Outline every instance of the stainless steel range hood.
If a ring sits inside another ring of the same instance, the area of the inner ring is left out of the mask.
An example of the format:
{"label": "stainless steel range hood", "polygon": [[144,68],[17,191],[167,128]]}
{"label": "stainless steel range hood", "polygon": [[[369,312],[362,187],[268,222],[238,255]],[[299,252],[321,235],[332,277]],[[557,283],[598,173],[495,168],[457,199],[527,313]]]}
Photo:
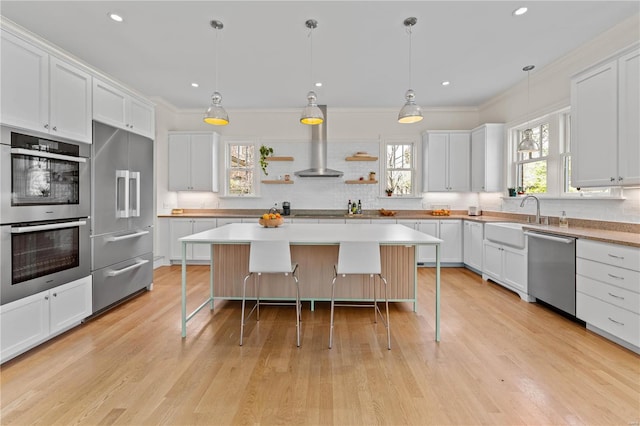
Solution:
{"label": "stainless steel range hood", "polygon": [[319,107],[322,111],[324,116],[324,122],[321,124],[311,126],[311,168],[295,172],[295,175],[301,177],[339,177],[343,176],[343,172],[326,168],[327,158],[327,122],[328,122],[326,105],[319,105]]}

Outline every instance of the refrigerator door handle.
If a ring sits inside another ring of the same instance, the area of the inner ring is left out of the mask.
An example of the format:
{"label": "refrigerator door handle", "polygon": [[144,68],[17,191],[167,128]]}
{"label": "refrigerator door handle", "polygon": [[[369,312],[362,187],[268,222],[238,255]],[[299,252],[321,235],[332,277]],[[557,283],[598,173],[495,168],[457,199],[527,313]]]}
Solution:
{"label": "refrigerator door handle", "polygon": [[129,205],[134,204],[130,210],[130,217],[140,217],[140,200],[141,196],[140,191],[140,172],[136,172],[130,171],[130,180],[135,181],[134,187],[135,191],[135,196],[134,201]]}
{"label": "refrigerator door handle", "polygon": [[129,174],[129,170],[116,170],[116,178],[115,182],[116,186],[116,201],[115,199],[116,218],[127,218],[130,216],[129,205],[129,181],[130,177]]}
{"label": "refrigerator door handle", "polygon": [[149,262],[149,260],[143,259],[138,259],[135,264],[120,269],[118,270],[111,270],[106,274],[110,277],[114,277],[135,269],[136,269]]}

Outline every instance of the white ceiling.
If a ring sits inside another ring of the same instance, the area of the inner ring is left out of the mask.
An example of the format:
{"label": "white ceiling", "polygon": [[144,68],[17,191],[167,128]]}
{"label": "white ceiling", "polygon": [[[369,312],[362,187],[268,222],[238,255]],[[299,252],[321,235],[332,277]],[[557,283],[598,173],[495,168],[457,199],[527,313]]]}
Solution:
{"label": "white ceiling", "polygon": [[[415,16],[419,20],[413,30],[412,83],[419,104],[424,107],[477,106],[526,77],[522,67],[532,63],[539,69],[620,22],[640,12],[640,1],[244,1],[14,1],[1,0],[1,14],[144,94],[163,98],[180,109],[206,109],[215,84],[215,32],[208,23],[213,19],[221,20],[225,27],[218,32],[218,86],[225,108],[288,108],[304,106],[311,84],[308,30],[303,23],[310,18],[318,20],[318,27],[313,33],[313,79],[324,84],[317,90],[319,103],[334,107],[373,108],[401,107],[409,82],[409,37],[403,24],[405,18]],[[121,25],[112,21],[106,15],[114,10],[126,19]],[[528,14],[515,18],[511,12],[523,4],[529,7]],[[452,81],[449,87],[440,86],[443,79]],[[191,88],[191,82],[199,82],[199,88]]]}

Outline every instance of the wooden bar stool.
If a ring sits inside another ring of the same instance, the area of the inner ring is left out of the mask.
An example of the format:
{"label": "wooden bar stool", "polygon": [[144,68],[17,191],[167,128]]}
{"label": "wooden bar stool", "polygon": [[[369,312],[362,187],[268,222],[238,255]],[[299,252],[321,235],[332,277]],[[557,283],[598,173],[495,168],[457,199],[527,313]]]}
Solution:
{"label": "wooden bar stool", "polygon": [[252,275],[256,274],[255,285],[256,303],[248,314],[246,318],[250,317],[254,310],[256,311],[256,318],[259,322],[259,315],[260,305],[289,305],[286,303],[261,303],[259,296],[259,283],[261,274],[284,274],[285,277],[291,274],[294,280],[296,288],[296,324],[297,346],[300,347],[300,331],[301,309],[300,302],[299,283],[297,273],[298,267],[297,263],[291,263],[290,245],[288,241],[276,240],[272,241],[252,241],[250,245],[249,268],[249,273],[244,279],[243,285],[242,306],[241,331],[240,336],[240,346],[243,346],[243,335],[245,323],[245,315],[246,289],[247,281]]}
{"label": "wooden bar stool", "polygon": [[[381,265],[380,246],[378,242],[341,242],[339,248],[338,263],[334,268],[334,276],[332,281],[331,304],[331,323],[329,345],[330,350],[332,347],[333,339],[334,317],[334,310],[335,306],[374,307],[374,322],[377,322],[377,316],[379,314],[387,330],[387,346],[390,351],[391,347],[388,300],[388,288],[386,279],[381,275]],[[373,293],[374,297],[373,305],[335,304],[335,287],[336,281],[339,275],[343,277],[353,274],[369,275],[369,281],[373,286]],[[386,319],[382,315],[377,302],[375,280],[374,276],[378,276],[384,285],[385,297]]]}

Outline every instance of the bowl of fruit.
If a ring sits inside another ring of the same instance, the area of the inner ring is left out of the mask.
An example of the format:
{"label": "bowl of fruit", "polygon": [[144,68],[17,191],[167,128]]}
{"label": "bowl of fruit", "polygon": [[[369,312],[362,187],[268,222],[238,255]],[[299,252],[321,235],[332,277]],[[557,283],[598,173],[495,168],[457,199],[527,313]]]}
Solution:
{"label": "bowl of fruit", "polygon": [[259,220],[259,224],[267,228],[272,228],[280,226],[284,223],[284,219],[281,217],[280,213],[276,213],[270,212],[271,213],[266,213],[262,215],[262,216]]}

